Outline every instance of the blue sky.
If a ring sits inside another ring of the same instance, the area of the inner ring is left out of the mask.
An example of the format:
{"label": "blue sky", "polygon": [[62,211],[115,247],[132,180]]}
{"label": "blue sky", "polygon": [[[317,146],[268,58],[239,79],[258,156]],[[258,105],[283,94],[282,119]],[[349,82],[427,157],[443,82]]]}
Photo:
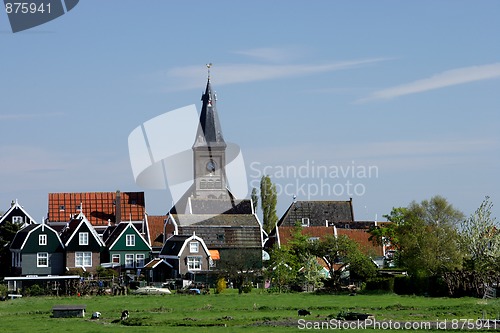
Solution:
{"label": "blue sky", "polygon": [[[64,16],[36,28],[12,34],[5,12],[0,14],[1,59],[0,64],[0,210],[6,210],[15,197],[39,221],[46,215],[48,192],[123,191],[145,191],[148,213],[165,214],[172,204],[168,191],[142,189],[135,184],[129,160],[127,139],[132,130],[153,117],[190,104],[200,107],[200,97],[206,83],[206,63],[213,62],[211,82],[218,95],[218,109],[225,139],[241,146],[251,185],[266,171],[281,188],[277,215],[281,215],[297,194],[297,199],[348,200],[351,189],[356,220],[381,218],[393,208],[440,194],[469,216],[488,194],[495,205],[494,216],[500,216],[500,111],[500,19],[500,1],[194,1],[84,0]],[[328,174],[313,175],[314,170],[328,170]],[[360,173],[371,168],[372,174]],[[165,136],[174,143],[177,138]]]}

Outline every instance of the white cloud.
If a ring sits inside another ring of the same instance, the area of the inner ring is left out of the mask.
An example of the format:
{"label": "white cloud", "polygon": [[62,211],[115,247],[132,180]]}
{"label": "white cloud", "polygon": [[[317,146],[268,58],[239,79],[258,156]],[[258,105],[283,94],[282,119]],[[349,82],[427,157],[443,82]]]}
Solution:
{"label": "white cloud", "polygon": [[357,103],[361,103],[373,100],[390,99],[410,94],[418,93],[460,84],[483,80],[496,78],[500,77],[500,63],[494,63],[492,64],[459,68],[446,71],[436,74],[428,78],[418,80],[408,83],[374,92],[368,96],[357,101]]}
{"label": "white cloud", "polygon": [[[308,75],[318,73],[335,71],[359,67],[365,65],[386,60],[388,58],[374,58],[367,59],[328,63],[319,65],[309,64],[283,65],[251,64],[215,64],[213,69],[217,73],[216,78],[217,86],[228,84],[250,82],[267,80]],[[198,66],[185,66],[170,69],[167,73],[168,77],[173,79],[175,83],[168,89],[172,91],[195,88],[199,88],[199,82],[206,78],[206,73]]]}

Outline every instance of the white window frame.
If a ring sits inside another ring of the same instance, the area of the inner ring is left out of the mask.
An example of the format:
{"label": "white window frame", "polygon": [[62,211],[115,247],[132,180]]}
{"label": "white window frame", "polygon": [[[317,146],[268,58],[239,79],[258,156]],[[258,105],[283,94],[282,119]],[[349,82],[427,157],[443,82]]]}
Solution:
{"label": "white window frame", "polygon": [[190,253],[198,253],[199,251],[199,243],[198,241],[194,241],[189,243],[190,249]]}
{"label": "white window frame", "polygon": [[92,252],[84,251],[77,251],[79,252],[75,252],[75,267],[92,267]]}
{"label": "white window frame", "polygon": [[[113,254],[112,257],[112,263],[115,263],[120,264],[120,254]],[[117,258],[117,261],[114,260]]]}
{"label": "white window frame", "polygon": [[39,234],[39,245],[42,246],[47,245],[47,234]]}
{"label": "white window frame", "polygon": [[302,218],[302,221],[301,226],[304,227],[309,227],[310,223],[309,225],[310,221],[309,218]]}
{"label": "white window frame", "polygon": [[23,217],[21,216],[13,216],[12,219],[12,223],[19,224],[23,223]]}
{"label": "white window frame", "polygon": [[79,245],[89,245],[89,233],[87,232],[79,232]]}
{"label": "white window frame", "polygon": [[[37,267],[49,267],[49,254],[46,252],[41,252],[37,253]],[[45,263],[42,262],[45,261]]]}
{"label": "white window frame", "polygon": [[135,234],[127,234],[126,237],[126,246],[135,246]]}
{"label": "white window frame", "polygon": [[134,268],[134,254],[125,254],[124,257],[124,262],[125,268]]}
{"label": "white window frame", "polygon": [[202,257],[200,256],[188,256],[187,259],[187,266],[189,271],[198,271],[202,269]]}
{"label": "white window frame", "polygon": [[136,254],[136,267],[139,268],[143,268],[145,264],[145,254]]}

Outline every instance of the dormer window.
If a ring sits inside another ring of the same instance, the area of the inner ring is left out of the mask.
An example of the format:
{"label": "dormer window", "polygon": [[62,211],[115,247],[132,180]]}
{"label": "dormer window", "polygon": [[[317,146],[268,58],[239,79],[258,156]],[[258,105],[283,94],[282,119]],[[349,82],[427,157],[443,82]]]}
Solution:
{"label": "dormer window", "polygon": [[302,218],[302,221],[301,226],[304,227],[309,227],[309,218]]}
{"label": "dormer window", "polygon": [[199,243],[197,242],[190,242],[190,253],[198,253],[199,249]]}
{"label": "dormer window", "polygon": [[79,235],[79,245],[88,245],[89,243],[89,236],[88,232],[80,232]]}

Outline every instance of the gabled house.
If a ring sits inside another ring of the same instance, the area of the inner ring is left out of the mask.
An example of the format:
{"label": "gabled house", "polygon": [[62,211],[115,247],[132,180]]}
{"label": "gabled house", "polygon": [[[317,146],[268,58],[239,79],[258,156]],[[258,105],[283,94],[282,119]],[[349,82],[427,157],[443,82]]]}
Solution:
{"label": "gabled house", "polygon": [[17,199],[11,202],[11,205],[7,211],[0,217],[0,226],[7,221],[11,222],[18,225],[21,229],[27,225],[31,224],[35,224],[36,222],[28,213],[18,202]]}
{"label": "gabled house", "polygon": [[25,209],[20,205],[16,199],[11,202],[11,206],[9,208],[0,218],[0,276],[7,276],[12,273],[11,260],[11,252],[9,251],[9,247],[17,231],[28,225],[36,224],[35,220],[31,217]]}
{"label": "gabled house", "polygon": [[64,246],[57,232],[46,224],[31,224],[18,231],[11,244],[10,249],[12,256],[12,262],[13,272],[15,276],[38,275],[62,275],[65,271]]}
{"label": "gabled house", "polygon": [[133,222],[122,222],[115,226],[114,225],[112,232],[104,239],[107,249],[109,257],[111,263],[115,264],[119,264],[122,269],[134,271],[136,272],[144,267],[145,263],[149,262],[151,251],[152,249],[147,240],[143,236]]}
{"label": "gabled house", "polygon": [[195,274],[198,272],[206,271],[210,270],[211,258],[210,253],[203,239],[194,234],[190,236],[184,235],[174,235],[167,239],[160,253],[160,258],[163,259],[172,266],[172,278],[186,277],[187,273]]}
{"label": "gabled house", "polygon": [[80,268],[87,272],[95,273],[97,268],[101,263],[101,255],[105,249],[105,245],[94,228],[83,213],[80,212],[77,216],[74,217],[61,229],[60,236],[66,251],[65,265],[67,270],[78,268]]}
{"label": "gabled house", "polygon": [[167,280],[172,278],[173,274],[172,273],[173,266],[161,258],[154,258],[145,265],[143,269],[144,275],[148,283],[163,283]]}
{"label": "gabled house", "polygon": [[333,226],[342,226],[354,223],[354,215],[352,203],[352,198],[348,201],[294,201],[289,207],[277,223],[274,229],[269,233],[269,237],[265,242],[264,249],[269,250],[276,245],[280,246],[280,233],[279,229],[283,228],[292,230],[297,224],[306,229],[313,228],[306,232],[333,234]]}

